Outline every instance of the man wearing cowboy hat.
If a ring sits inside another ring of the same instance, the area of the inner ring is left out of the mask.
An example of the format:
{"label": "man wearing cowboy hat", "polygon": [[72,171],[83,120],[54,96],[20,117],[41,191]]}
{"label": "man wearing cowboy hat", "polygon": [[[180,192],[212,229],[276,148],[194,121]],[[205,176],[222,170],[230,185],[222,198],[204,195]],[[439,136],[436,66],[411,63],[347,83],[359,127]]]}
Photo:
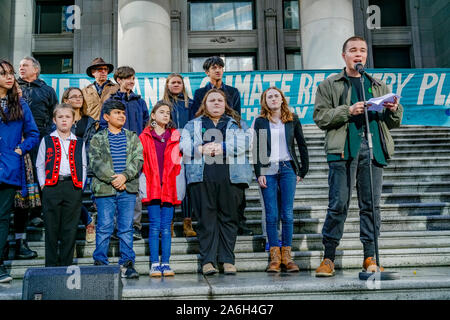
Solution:
{"label": "man wearing cowboy hat", "polygon": [[100,120],[101,109],[103,104],[110,96],[118,91],[120,85],[112,83],[108,78],[107,80],[108,74],[112,72],[114,68],[112,64],[107,63],[100,57],[94,59],[91,64],[87,69],[86,72],[89,77],[95,78],[95,82],[82,89],[84,98],[83,109],[84,113],[96,120]]}

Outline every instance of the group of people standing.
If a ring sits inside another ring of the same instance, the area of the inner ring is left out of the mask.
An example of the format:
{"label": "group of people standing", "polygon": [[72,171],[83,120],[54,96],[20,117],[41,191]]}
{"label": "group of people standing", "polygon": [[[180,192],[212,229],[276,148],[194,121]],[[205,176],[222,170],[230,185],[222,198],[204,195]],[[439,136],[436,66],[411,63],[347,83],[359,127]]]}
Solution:
{"label": "group of people standing", "polygon": [[[97,57],[85,72],[96,81],[83,89],[73,87],[66,89],[59,105],[53,90],[39,79],[39,62],[27,56],[21,63],[21,78],[16,80],[13,66],[5,60],[0,60],[0,252],[4,251],[9,229],[9,218],[16,193],[29,202],[25,208],[42,206],[45,229],[45,266],[66,266],[72,264],[77,230],[80,217],[86,227],[86,242],[95,242],[96,247],[93,256],[95,266],[108,264],[108,251],[111,237],[119,239],[121,275],[132,279],[139,276],[134,267],[133,239],[141,239],[142,204],[147,207],[149,221],[150,277],[174,276],[170,263],[171,242],[175,206],[181,205],[184,217],[183,226],[184,236],[198,236],[202,274],[209,275],[222,271],[226,274],[236,274],[234,250],[237,236],[254,234],[245,224],[245,192],[255,175],[261,192],[270,260],[267,272],[296,272],[300,269],[292,257],[293,209],[296,186],[308,173],[309,163],[308,151],[299,118],[290,109],[283,92],[276,87],[270,87],[260,95],[261,112],[250,128],[241,118],[240,94],[238,90],[223,83],[224,62],[219,56],[207,58],[203,67],[210,80],[206,86],[195,91],[194,100],[188,97],[181,74],[172,73],[167,77],[163,99],[154,105],[150,113],[144,100],[133,92],[136,72],[129,66],[119,67],[114,73],[115,83],[107,79],[114,66]],[[362,101],[354,66],[356,62],[366,63],[367,45],[363,38],[352,37],[344,44],[342,53],[346,66],[340,75],[328,78],[318,87],[314,117],[315,122],[326,132],[326,148],[329,167],[330,203],[323,231],[325,258],[316,272],[317,277],[334,275],[334,253],[341,237],[352,186],[358,180],[361,214],[361,239],[364,245],[364,268],[369,269],[375,265],[370,223],[372,216],[369,200],[364,198],[366,174],[362,167],[368,161],[362,153],[367,147],[362,135],[365,129],[361,119]],[[396,102],[387,106],[382,114],[371,114],[371,120],[377,129],[374,167],[376,185],[375,207],[379,208],[382,168],[393,152],[393,143],[388,130],[400,124],[402,107]],[[29,258],[37,256],[26,244],[23,222],[16,225],[16,254]],[[82,190],[90,187],[97,212],[97,221],[82,204]],[[388,87],[369,77],[367,91],[375,97],[384,94]],[[0,265],[0,283],[11,280],[1,258]],[[29,79],[22,77],[22,68],[28,68],[35,73]],[[26,216],[15,209],[14,219]],[[192,215],[197,221],[196,232],[192,227]],[[281,219],[281,240],[277,230]]]}

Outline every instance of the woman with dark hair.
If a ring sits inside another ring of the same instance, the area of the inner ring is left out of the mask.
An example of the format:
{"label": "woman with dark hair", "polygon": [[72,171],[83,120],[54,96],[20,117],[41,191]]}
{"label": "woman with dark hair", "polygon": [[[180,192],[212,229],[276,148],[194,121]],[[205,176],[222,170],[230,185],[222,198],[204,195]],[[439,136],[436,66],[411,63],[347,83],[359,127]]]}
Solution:
{"label": "woman with dark hair", "polygon": [[[96,120],[84,113],[83,109],[84,97],[81,89],[74,87],[69,87],[64,92],[61,98],[61,103],[65,103],[71,105],[75,112],[74,123],[71,130],[78,138],[82,138],[85,143],[86,153],[88,155],[90,140],[97,131],[99,121]],[[86,207],[82,204],[81,211],[81,219],[86,228],[86,236],[85,238],[87,243],[91,243],[95,241],[96,234],[95,231],[95,222],[93,218]],[[88,181],[92,176],[92,174],[88,168]],[[86,183],[86,187],[91,184]]]}
{"label": "woman with dark hair", "polygon": [[[256,159],[254,166],[255,172],[263,197],[266,216],[266,228],[270,249],[270,262],[266,272],[280,272],[282,264],[288,272],[298,272],[300,267],[292,260],[291,253],[293,230],[293,205],[296,188],[296,184],[302,180],[308,171],[309,162],[307,148],[298,116],[290,111],[288,104],[282,91],[275,87],[270,87],[262,93],[260,101],[261,107],[261,112],[259,117],[255,119],[254,126],[255,133],[253,142]],[[279,211],[281,216],[282,228],[282,248],[279,247],[277,226]],[[300,163],[297,157],[295,150],[295,141],[300,151]],[[267,154],[261,154],[260,150],[267,150]]]}
{"label": "woman with dark hair", "polygon": [[[188,97],[183,78],[179,73],[172,73],[167,77],[164,91],[163,102],[171,106],[171,113],[173,122],[179,130],[183,129],[187,122],[191,120],[191,109],[194,101]],[[183,233],[185,237],[194,237],[197,235],[192,226],[192,207],[189,198],[189,194],[187,191],[186,195],[181,204],[184,219],[183,224]],[[172,228],[172,237],[173,235],[173,226]]]}
{"label": "woman with dark hair", "polygon": [[[23,173],[24,164],[22,156],[38,144],[39,132],[30,110],[28,106],[24,100],[20,98],[16,87],[15,72],[13,66],[8,62],[4,60],[0,60],[0,168],[0,252],[2,254],[6,243],[9,229],[9,215],[14,203],[14,196],[17,189],[22,187],[24,178]],[[12,280],[3,263],[3,255],[0,255],[0,283],[4,282],[8,282]],[[22,142],[22,135],[24,139]]]}
{"label": "woman with dark hair", "polygon": [[250,145],[250,136],[245,124],[237,113],[227,105],[225,94],[221,90],[212,89],[207,92],[197,113],[196,118],[188,122],[183,131],[180,146],[184,159],[187,181],[190,188],[193,208],[198,221],[197,229],[202,269],[203,274],[208,275],[218,272],[215,266],[223,267],[225,274],[236,274],[234,250],[238,229],[238,207],[242,202],[244,195],[243,185],[250,185],[252,178],[252,170],[246,155]]}

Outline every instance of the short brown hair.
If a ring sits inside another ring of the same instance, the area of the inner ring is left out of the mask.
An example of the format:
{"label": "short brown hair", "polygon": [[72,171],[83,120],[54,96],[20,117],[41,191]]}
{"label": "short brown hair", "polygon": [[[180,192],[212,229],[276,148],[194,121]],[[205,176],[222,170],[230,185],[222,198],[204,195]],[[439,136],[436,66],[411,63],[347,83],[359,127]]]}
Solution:
{"label": "short brown hair", "polygon": [[342,49],[342,53],[344,53],[346,49],[347,43],[351,41],[364,41],[366,44],[367,46],[367,42],[364,38],[360,36],[353,36],[349,38],[344,42]]}
{"label": "short brown hair", "polygon": [[61,103],[56,105],[53,111],[53,118],[55,118],[58,111],[61,110],[66,109],[70,109],[72,113],[73,119],[75,116],[75,111],[71,105],[66,103]]}
{"label": "short brown hair", "polygon": [[123,79],[125,79],[135,75],[135,70],[132,68],[128,66],[124,66],[117,68],[117,69],[114,74],[114,79],[117,83],[117,80],[118,78]]}

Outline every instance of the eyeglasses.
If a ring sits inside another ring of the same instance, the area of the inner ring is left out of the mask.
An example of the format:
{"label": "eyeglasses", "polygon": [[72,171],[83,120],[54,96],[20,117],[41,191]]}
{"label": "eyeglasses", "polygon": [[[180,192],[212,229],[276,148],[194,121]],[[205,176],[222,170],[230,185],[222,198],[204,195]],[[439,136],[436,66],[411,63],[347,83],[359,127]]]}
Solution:
{"label": "eyeglasses", "polygon": [[105,67],[99,67],[101,68],[96,68],[93,70],[98,71],[103,71],[108,72],[109,70],[109,68]]}
{"label": "eyeglasses", "polygon": [[83,95],[79,95],[75,96],[71,96],[67,98],[69,99],[78,99],[82,100],[83,99]]}

